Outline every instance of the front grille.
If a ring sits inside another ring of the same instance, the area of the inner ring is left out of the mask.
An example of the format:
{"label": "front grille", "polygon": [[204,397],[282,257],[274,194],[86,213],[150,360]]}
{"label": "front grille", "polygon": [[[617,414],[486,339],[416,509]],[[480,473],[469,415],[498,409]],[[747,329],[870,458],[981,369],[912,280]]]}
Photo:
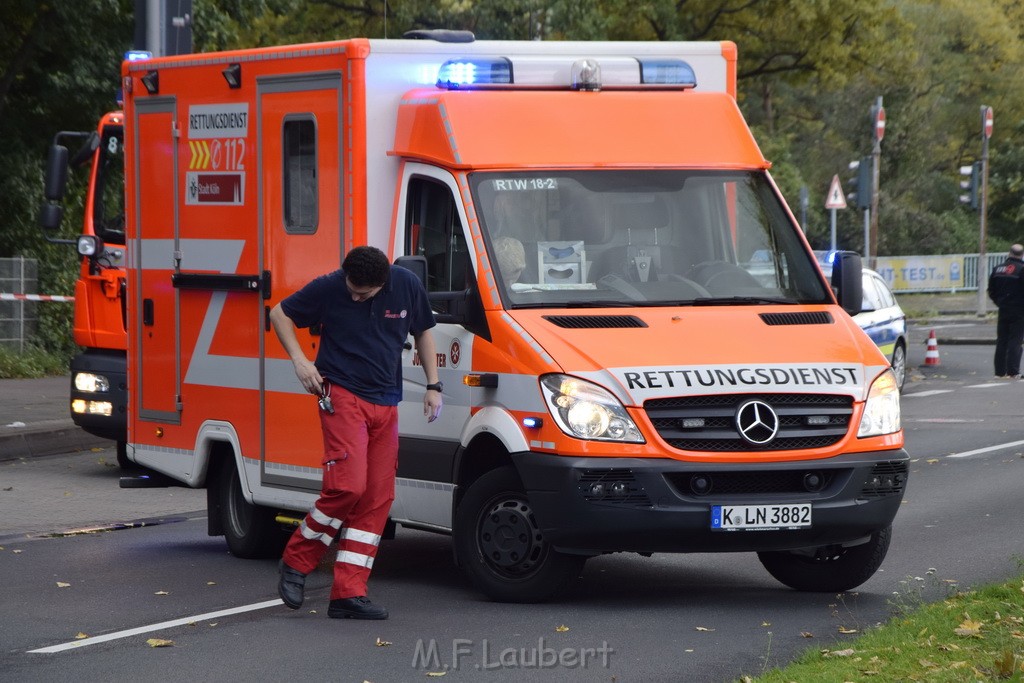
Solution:
{"label": "front grille", "polygon": [[666,473],[665,477],[671,486],[684,497],[697,497],[714,496],[718,498],[728,496],[765,496],[795,494],[806,496],[828,490],[837,479],[841,482],[848,476],[849,470],[808,470],[794,469],[792,470],[780,470],[692,473],[684,472]]}
{"label": "front grille", "polygon": [[[848,431],[853,409],[853,398],[840,395],[788,394],[728,394],[704,396],[655,399],[645,402],[644,409],[660,436],[672,447],[680,450],[713,452],[736,451],[798,450],[828,447],[840,441]],[[757,398],[772,407],[779,419],[779,428],[776,437],[767,444],[759,445],[750,443],[742,438],[735,424],[736,411],[743,402]]]}
{"label": "front grille", "polygon": [[632,470],[625,468],[610,468],[606,469],[583,469],[579,476],[579,490],[584,499],[590,502],[608,503],[621,505],[647,507],[652,504],[643,486],[638,483]]}

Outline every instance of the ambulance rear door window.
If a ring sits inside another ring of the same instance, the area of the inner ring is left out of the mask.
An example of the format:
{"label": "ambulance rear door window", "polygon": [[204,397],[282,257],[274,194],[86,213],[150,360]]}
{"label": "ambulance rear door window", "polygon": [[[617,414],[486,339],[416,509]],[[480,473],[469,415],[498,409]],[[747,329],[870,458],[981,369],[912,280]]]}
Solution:
{"label": "ambulance rear door window", "polygon": [[285,231],[291,234],[314,234],[318,229],[318,200],[317,135],[316,122],[311,114],[287,116],[283,124],[283,202]]}

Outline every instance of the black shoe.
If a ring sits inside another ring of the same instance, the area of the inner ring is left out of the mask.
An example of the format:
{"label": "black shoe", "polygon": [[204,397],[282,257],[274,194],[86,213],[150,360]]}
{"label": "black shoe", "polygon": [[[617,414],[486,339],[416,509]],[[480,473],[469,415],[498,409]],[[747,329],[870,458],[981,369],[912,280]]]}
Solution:
{"label": "black shoe", "polygon": [[278,587],[279,595],[286,606],[292,609],[298,609],[303,604],[304,598],[304,584],[306,575],[294,569],[285,563],[283,559],[279,562],[280,578]]}
{"label": "black shoe", "polygon": [[387,619],[389,615],[387,609],[374,604],[366,596],[359,596],[350,598],[330,600],[328,614],[329,618],[344,618],[378,620]]}

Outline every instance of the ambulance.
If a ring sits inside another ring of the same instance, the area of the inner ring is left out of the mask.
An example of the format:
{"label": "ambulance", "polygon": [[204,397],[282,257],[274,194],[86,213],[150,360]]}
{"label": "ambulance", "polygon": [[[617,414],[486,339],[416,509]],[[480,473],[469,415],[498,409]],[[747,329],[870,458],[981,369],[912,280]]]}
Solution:
{"label": "ambulance", "polygon": [[[885,358],[849,317],[861,307],[860,260],[854,253],[839,256],[831,283],[824,278],[736,104],[737,47],[731,42],[479,42],[466,32],[424,31],[396,40],[361,39],[124,62],[128,299],[128,458],[168,479],[208,490],[209,528],[239,557],[273,557],[282,548],[281,524],[307,510],[320,490],[322,445],[316,399],[303,390],[267,319],[272,307],[317,275],[336,270],[350,247],[370,243],[422,277],[432,303],[445,408],[436,422],[423,420],[424,375],[411,342],[404,356],[399,462],[390,525],[451,535],[455,561],[491,600],[528,602],[553,598],[579,575],[587,558],[607,553],[755,552],[772,576],[796,590],[842,591],[871,578],[886,553],[908,476],[896,382]],[[320,330],[300,330],[300,341],[313,358]]]}

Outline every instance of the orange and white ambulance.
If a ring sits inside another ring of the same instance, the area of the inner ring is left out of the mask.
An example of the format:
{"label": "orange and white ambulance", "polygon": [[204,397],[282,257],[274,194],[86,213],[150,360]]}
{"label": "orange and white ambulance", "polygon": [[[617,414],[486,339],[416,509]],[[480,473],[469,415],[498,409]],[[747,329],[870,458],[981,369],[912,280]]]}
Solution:
{"label": "orange and white ambulance", "polygon": [[[375,245],[424,278],[439,324],[434,330],[446,409],[435,423],[422,420],[423,374],[410,344],[400,414],[401,446],[392,523],[452,535],[456,560],[485,594],[500,601],[547,599],[578,575],[586,558],[608,552],[755,552],[775,578],[796,589],[835,591],[857,586],[872,575],[884,557],[908,476],[897,385],[886,360],[843,309],[860,310],[860,260],[853,254],[839,258],[830,287],[776,186],[736,103],[736,46],[728,42],[490,42],[457,32],[424,32],[404,40],[354,40],[167,58],[124,64],[128,248],[129,459],[208,493],[210,534],[224,534],[235,555],[259,558],[280,551],[279,520],[309,508],[319,492],[322,446],[315,398],[304,392],[267,319],[270,308],[316,275],[334,270],[353,245]],[[311,358],[319,340],[313,330],[299,332]]]}

